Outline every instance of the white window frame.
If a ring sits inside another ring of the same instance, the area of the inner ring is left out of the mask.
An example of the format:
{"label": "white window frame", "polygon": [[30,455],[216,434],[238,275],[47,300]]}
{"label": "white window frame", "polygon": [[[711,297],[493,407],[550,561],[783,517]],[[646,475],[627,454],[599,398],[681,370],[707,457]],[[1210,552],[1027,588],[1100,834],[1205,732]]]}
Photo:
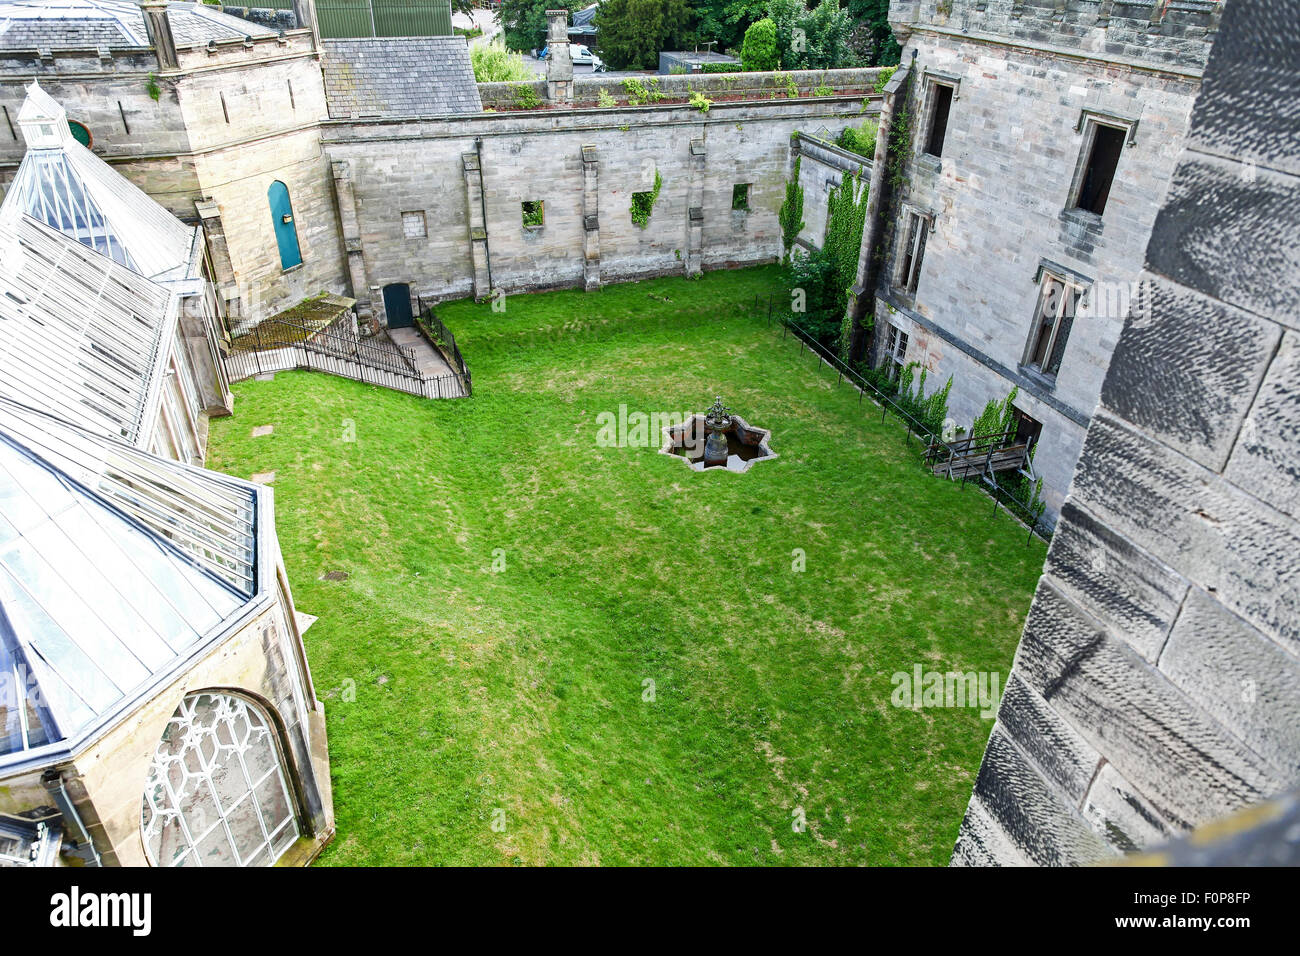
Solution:
{"label": "white window frame", "polygon": [[[1062,350],[1067,346],[1074,319],[1078,317],[1088,286],[1075,277],[1046,268],[1041,268],[1038,279],[1040,288],[1036,301],[1034,316],[1022,363],[1025,369],[1044,379],[1055,381],[1061,367],[1049,371],[1062,331],[1064,317],[1069,320],[1061,346]],[[1059,285],[1063,292],[1054,309],[1051,328],[1041,362],[1034,361],[1038,350],[1037,346],[1042,336],[1047,298],[1052,293],[1053,284]],[[1072,305],[1072,312],[1067,315],[1067,304]],[[1060,362],[1064,362],[1063,350]]]}
{"label": "white window frame", "polygon": [[932,214],[910,207],[904,206],[904,229],[896,277],[895,285],[906,292],[914,295],[918,289],[927,236],[934,230],[934,219]]}
{"label": "white window frame", "polygon": [[910,342],[910,336],[897,326],[889,323],[884,360],[881,364],[891,365],[890,378],[897,380],[907,363],[906,357]]}

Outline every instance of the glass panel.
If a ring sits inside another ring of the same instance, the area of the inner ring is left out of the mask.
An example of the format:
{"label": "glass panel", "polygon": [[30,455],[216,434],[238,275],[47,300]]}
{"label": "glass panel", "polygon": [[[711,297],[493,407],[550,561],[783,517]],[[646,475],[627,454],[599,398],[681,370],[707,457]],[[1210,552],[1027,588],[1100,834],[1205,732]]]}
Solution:
{"label": "glass panel", "polygon": [[[152,859],[163,865],[197,862],[203,865],[270,865],[299,835],[291,801],[280,767],[276,742],[262,713],[247,701],[230,695],[205,693],[186,698],[172,717],[154,758],[142,803],[141,828]],[[256,787],[250,786],[250,772],[263,775]],[[182,816],[187,827],[178,826]]]}

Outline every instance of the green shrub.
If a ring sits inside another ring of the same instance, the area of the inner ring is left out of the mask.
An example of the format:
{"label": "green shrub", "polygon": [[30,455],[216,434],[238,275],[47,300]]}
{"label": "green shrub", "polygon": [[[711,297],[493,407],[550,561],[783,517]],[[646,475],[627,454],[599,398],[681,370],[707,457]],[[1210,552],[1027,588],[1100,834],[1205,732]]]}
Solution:
{"label": "green shrub", "polygon": [[842,148],[867,158],[874,158],[877,142],[878,125],[873,121],[867,121],[859,127],[846,127],[839,135],[836,140],[836,144]]}
{"label": "green shrub", "polygon": [[776,24],[769,18],[764,18],[755,22],[746,30],[742,46],[741,57],[743,69],[750,72],[761,72],[775,70],[779,65]]}
{"label": "green shrub", "polygon": [[692,91],[689,101],[690,106],[699,110],[704,113],[708,113],[713,101],[707,98],[702,92],[696,91]]}
{"label": "green shrub", "polygon": [[617,105],[617,100],[606,90],[602,88],[598,94],[598,105],[602,108],[610,108]]}
{"label": "green shrub", "polygon": [[530,81],[535,79],[535,75],[519,53],[511,53],[499,44],[494,43],[470,46],[470,56],[476,82],[511,82]]}
{"label": "green shrub", "polygon": [[779,211],[779,221],[781,226],[784,252],[784,261],[789,261],[791,250],[798,235],[805,225],[803,219],[804,191],[799,182],[801,156],[796,156],[792,179],[787,182],[785,199]]}
{"label": "green shrub", "polygon": [[634,224],[643,229],[647,227],[654,206],[660,191],[662,183],[660,173],[656,170],[652,192],[633,192],[631,203],[631,219]]}
{"label": "green shrub", "polygon": [[745,70],[743,63],[718,63],[705,63],[702,67],[702,72],[706,74],[739,73]]}
{"label": "green shrub", "polygon": [[882,93],[884,89],[898,68],[895,66],[884,69],[878,76],[874,88],[874,92],[878,94]]}
{"label": "green shrub", "polygon": [[521,83],[514,86],[514,96],[516,105],[524,109],[533,109],[540,105],[540,98],[532,85],[525,83]]}

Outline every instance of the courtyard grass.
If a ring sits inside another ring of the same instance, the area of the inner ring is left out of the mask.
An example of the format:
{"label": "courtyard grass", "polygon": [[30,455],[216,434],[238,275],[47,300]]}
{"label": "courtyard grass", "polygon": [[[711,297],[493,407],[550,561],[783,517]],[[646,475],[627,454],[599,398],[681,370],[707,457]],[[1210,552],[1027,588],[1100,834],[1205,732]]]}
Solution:
{"label": "courtyard grass", "polygon": [[[1007,672],[1046,549],[978,492],[926,475],[904,430],[752,314],[753,296],[775,288],[776,271],[761,269],[508,298],[505,313],[464,301],[440,308],[474,373],[473,399],[432,402],[304,371],[236,385],[236,415],[212,424],[210,466],[244,476],[274,470],[278,534],[300,610],[321,616],[305,637],[318,692],[326,706],[338,831],[321,864],[947,864],[992,722],[973,709],[892,707],[893,673],[924,669]],[[648,447],[599,447],[599,412],[703,411],[717,394],[752,424],[771,429],[776,460],[756,464],[747,474],[698,473]],[[251,429],[269,423],[274,434],[253,439]]]}

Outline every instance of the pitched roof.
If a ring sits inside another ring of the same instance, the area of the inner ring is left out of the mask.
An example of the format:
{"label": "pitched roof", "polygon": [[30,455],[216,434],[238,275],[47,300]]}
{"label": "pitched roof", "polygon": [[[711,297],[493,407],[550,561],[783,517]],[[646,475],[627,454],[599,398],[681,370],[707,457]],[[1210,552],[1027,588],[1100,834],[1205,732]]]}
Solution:
{"label": "pitched roof", "polygon": [[0,209],[0,219],[23,213],[75,239],[141,275],[158,280],[186,279],[194,253],[197,233],[73,138],[64,109],[33,81],[16,120],[25,131],[34,126],[53,127],[54,136],[28,148]]}
{"label": "pitched roof", "polygon": [[[153,527],[134,519],[111,497],[90,486],[103,476],[94,460],[112,461],[122,453],[146,465],[165,485],[195,483],[197,469],[149,456],[7,402],[0,402],[0,760],[92,731],[166,677],[246,603],[247,598]],[[213,476],[234,492],[244,483]],[[241,490],[251,504],[256,492],[247,485]]]}
{"label": "pitched roof", "polygon": [[[142,12],[136,0],[0,0],[0,48],[65,50],[94,48],[143,49],[151,47]],[[275,34],[275,30],[228,15],[207,4],[187,2],[172,2],[167,10],[176,44],[181,47],[205,44],[209,41]]]}
{"label": "pitched roof", "polygon": [[465,37],[456,36],[433,37],[337,39],[324,40],[322,62],[329,116],[337,120],[357,117],[428,116],[481,112],[482,106]]}

